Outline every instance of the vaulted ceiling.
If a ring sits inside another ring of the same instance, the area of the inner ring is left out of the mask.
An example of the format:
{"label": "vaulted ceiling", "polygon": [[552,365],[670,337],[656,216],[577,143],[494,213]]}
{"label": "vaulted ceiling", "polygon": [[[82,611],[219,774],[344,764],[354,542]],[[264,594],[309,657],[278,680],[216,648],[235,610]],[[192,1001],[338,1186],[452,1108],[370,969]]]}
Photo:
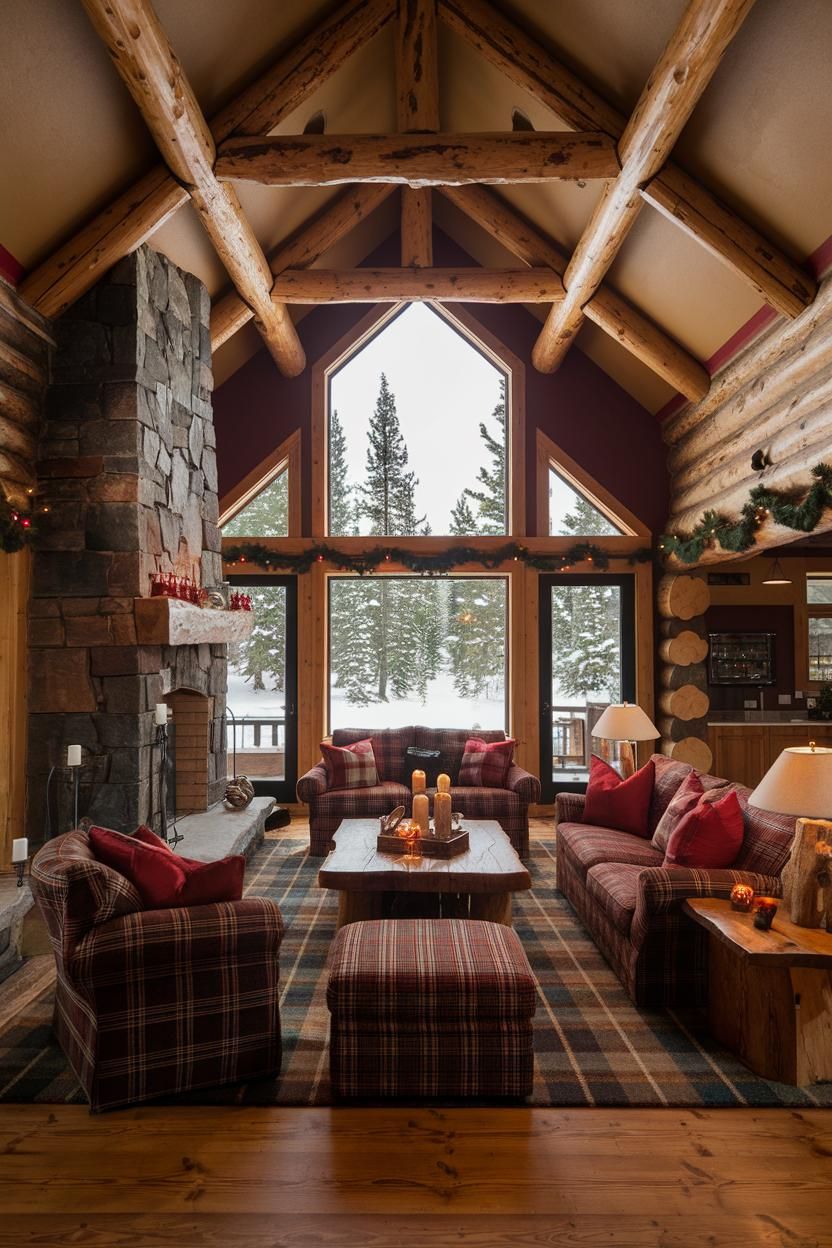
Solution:
{"label": "vaulted ceiling", "polygon": [[[26,269],[32,270],[158,159],[153,140],[80,3],[69,0],[28,0],[0,9],[0,32],[6,52],[0,86],[0,158],[5,177],[0,204],[0,241]],[[790,256],[804,262],[832,233],[832,163],[828,156],[832,103],[827,74],[832,48],[832,5],[826,0],[757,0],[701,97],[675,148],[674,159]],[[649,204],[642,211],[605,279],[700,361],[706,361],[762,307],[759,292]],[[630,115],[658,58],[685,11],[685,0],[501,0],[499,7],[625,115]],[[155,0],[154,7],[206,117],[211,116],[333,7],[303,0]],[[440,21],[439,30],[440,129],[447,132],[508,131],[518,108],[539,132],[566,128],[561,119]],[[330,134],[396,131],[394,23],[390,23],[277,126],[277,134],[298,134],[322,110]],[[602,194],[603,182],[553,181],[500,187],[498,193],[570,254]],[[337,187],[274,188],[245,183],[234,184],[257,239],[267,253],[339,192]],[[229,288],[228,276],[188,203],[151,234],[150,243],[204,280],[214,298]],[[659,410],[675,391],[594,324],[585,323],[576,344],[650,410]],[[434,221],[478,261],[493,267],[517,267],[517,259],[443,196],[434,193]],[[391,196],[318,262],[322,268],[350,268],[360,261],[398,226],[397,196]],[[251,323],[216,351],[216,380],[222,381],[262,344]],[[545,318],[546,305],[534,305],[534,314]]]}

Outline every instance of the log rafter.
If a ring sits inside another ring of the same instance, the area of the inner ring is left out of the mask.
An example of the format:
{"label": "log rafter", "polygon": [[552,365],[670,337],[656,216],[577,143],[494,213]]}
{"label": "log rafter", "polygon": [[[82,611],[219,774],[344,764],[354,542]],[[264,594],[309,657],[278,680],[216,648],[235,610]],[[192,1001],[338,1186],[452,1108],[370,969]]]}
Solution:
{"label": "log rafter", "polygon": [[[677,165],[668,160],[659,174],[639,190],[645,199],[706,246],[759,292],[764,301],[793,319],[814,299],[818,285],[807,271]],[[625,117],[489,0],[438,0],[440,20],[477,50],[486,59],[575,130],[601,130],[618,140],[628,123]]]}
{"label": "log rafter", "polygon": [[658,62],[621,137],[618,147],[622,172],[605,189],[577,245],[563,278],[567,294],[559,306],[552,309],[533,349],[533,361],[540,372],[554,372],[566,354],[584,320],[583,308],[596,292],[634,224],[643,205],[641,189],[662,167],[684,126],[755,0],[692,0]]}
{"label": "log rafter", "polygon": [[305,366],[305,354],[286,307],[270,297],[274,278],[233,188],[219,182],[213,173],[217,148],[191,88],[148,0],[81,0],[91,20],[136,103],[173,175],[186,186],[205,229],[242,299],[252,308],[256,323],[277,365],[286,376],[297,376]]}
{"label": "log rafter", "polygon": [[[45,317],[56,317],[86,292],[108,268],[140,245],[189,199],[188,192],[162,164],[149,171],[81,229],[27,277],[19,288],[23,298]],[[273,65],[213,117],[210,130],[216,144],[234,134],[263,133],[273,129],[337,71],[352,54],[372,39],[394,15],[395,0],[342,0],[314,30],[277,58]]]}
{"label": "log rafter", "polygon": [[[710,381],[707,369],[653,322],[608,285],[602,285],[584,308],[585,315],[629,352],[691,400],[699,400],[708,392]],[[548,236],[539,231],[495,191],[481,186],[443,187],[440,193],[484,229],[516,257],[532,267],[547,265],[562,277],[568,265],[568,255]]]}
{"label": "log rafter", "polygon": [[362,182],[390,182],[412,186],[546,182],[552,180],[602,179],[617,176],[619,164],[613,140],[601,132],[507,132],[503,133],[378,135],[367,134],[234,137],[221,144],[214,169],[219,180],[244,180],[270,186],[316,186]]}
{"label": "log rafter", "polygon": [[[399,0],[396,46],[397,124],[400,133],[426,132],[437,133],[440,127],[438,80],[438,57],[436,0]],[[432,194],[430,188],[405,186],[401,193],[401,262],[403,266],[430,266],[433,262],[432,227]]]}
{"label": "log rafter", "polygon": [[518,303],[546,303],[564,297],[560,277],[549,268],[525,268],[518,270],[495,270],[474,266],[456,269],[415,267],[409,268],[361,268],[354,270],[305,269],[284,271],[276,278],[275,296],[288,303],[311,304],[347,303],[392,303],[436,300],[445,302]]}

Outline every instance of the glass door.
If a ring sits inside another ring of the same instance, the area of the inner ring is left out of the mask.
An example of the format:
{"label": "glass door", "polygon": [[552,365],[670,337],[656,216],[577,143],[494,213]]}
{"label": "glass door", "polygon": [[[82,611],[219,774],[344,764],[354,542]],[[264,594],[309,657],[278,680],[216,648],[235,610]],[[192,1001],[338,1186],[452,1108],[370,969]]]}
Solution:
{"label": "glass door", "polygon": [[237,575],[229,578],[234,588],[251,595],[254,614],[253,628],[249,638],[228,647],[227,736],[227,765],[229,778],[236,773],[248,776],[258,794],[271,795],[281,801],[294,801],[297,776],[297,706],[296,578]]}
{"label": "glass door", "polygon": [[606,706],[614,702],[635,701],[635,677],[634,574],[576,576],[564,575],[540,576],[540,663],[541,765],[542,801],[551,802],[558,790],[583,791],[588,778],[590,757],[599,747],[593,742],[592,729]]}

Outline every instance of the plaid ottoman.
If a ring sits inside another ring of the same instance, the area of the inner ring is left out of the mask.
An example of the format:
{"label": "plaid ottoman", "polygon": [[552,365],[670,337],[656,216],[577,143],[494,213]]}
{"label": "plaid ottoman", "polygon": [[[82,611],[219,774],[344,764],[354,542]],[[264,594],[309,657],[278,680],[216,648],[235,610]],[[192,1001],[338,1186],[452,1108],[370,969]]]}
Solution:
{"label": "plaid ottoman", "polygon": [[327,996],[331,1019],[330,1068],[333,1094],[342,1097],[526,1097],[532,1090],[533,1061],[532,1020],[536,1003],[536,982],[516,933],[509,927],[485,921],[450,919],[405,919],[356,922],[341,929],[333,943]]}

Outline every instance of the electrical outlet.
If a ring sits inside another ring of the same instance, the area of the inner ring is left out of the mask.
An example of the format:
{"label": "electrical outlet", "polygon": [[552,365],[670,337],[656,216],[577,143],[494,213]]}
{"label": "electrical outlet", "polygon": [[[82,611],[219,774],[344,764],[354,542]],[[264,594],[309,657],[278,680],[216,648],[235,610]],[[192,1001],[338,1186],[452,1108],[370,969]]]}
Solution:
{"label": "electrical outlet", "polygon": [[804,699],[804,692],[801,690],[796,690],[794,694],[794,699]]}
{"label": "electrical outlet", "polygon": [[778,694],[778,704],[782,706],[789,706],[791,703],[791,696],[788,694]]}

